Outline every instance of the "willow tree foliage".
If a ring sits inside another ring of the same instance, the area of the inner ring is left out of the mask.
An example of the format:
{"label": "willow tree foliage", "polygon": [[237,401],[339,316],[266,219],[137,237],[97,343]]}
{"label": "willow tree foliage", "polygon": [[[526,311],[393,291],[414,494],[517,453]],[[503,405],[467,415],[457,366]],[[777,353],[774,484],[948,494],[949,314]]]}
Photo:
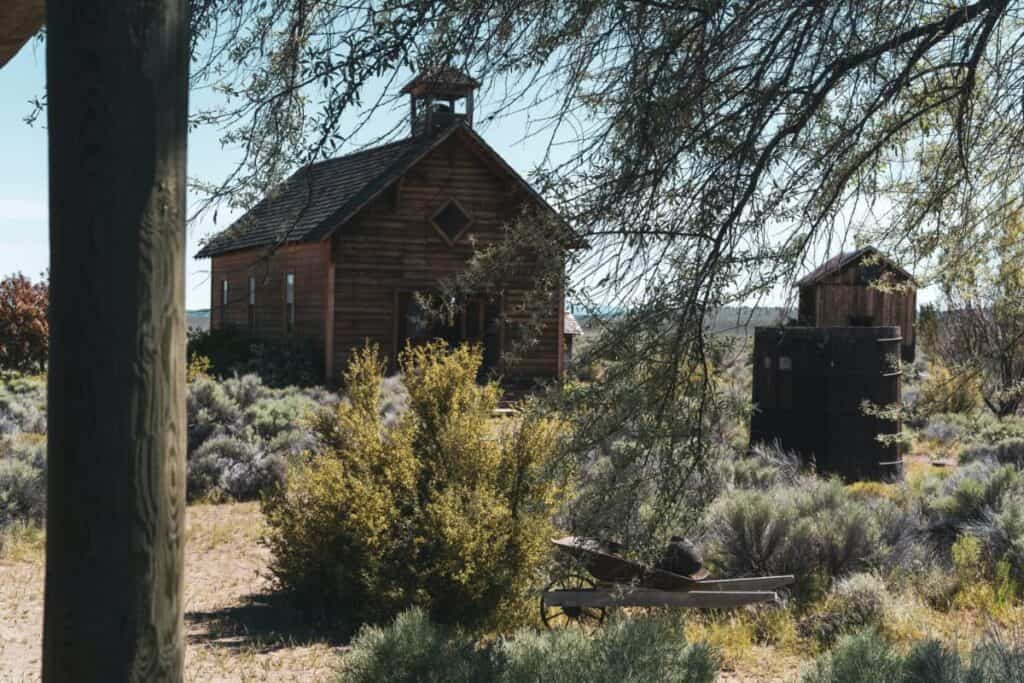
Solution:
{"label": "willow tree foliage", "polygon": [[[227,96],[224,106],[196,113],[194,124],[218,126],[245,153],[234,174],[207,186],[209,208],[229,201],[248,205],[294,168],[342,149],[369,118],[393,101],[401,75],[430,64],[454,64],[484,81],[486,114],[535,111],[529,137],[547,152],[531,179],[580,236],[568,259],[568,284],[557,274],[541,279],[547,287],[567,286],[571,298],[595,312],[612,311],[590,353],[607,361],[600,381],[563,396],[563,407],[577,425],[576,453],[586,453],[595,502],[642,494],[599,526],[652,531],[682,522],[698,501],[702,472],[715,443],[707,435],[718,415],[736,410],[715,382],[713,340],[705,334],[707,317],[724,304],[757,300],[829,250],[850,241],[870,241],[916,267],[923,280],[951,265],[939,259],[948,243],[975,234],[978,214],[1005,202],[987,189],[994,177],[1011,189],[1009,202],[1019,202],[1024,141],[1024,0],[838,0],[827,2],[780,0],[510,0],[193,0],[194,85],[213,86]],[[512,246],[478,254],[475,269],[455,288],[501,278]],[[539,241],[564,238],[525,215],[509,241],[522,234],[557,267],[561,244],[546,248]],[[385,94],[364,102],[367,83],[386,80]]]}
{"label": "willow tree foliage", "polygon": [[1024,401],[1024,220],[1018,209],[1009,214],[995,217],[978,229],[985,238],[960,245],[950,245],[944,255],[946,261],[960,263],[960,268],[950,268],[940,279],[946,310],[930,327],[931,349],[956,372],[955,381],[976,383],[987,407],[1000,418],[1018,413]]}

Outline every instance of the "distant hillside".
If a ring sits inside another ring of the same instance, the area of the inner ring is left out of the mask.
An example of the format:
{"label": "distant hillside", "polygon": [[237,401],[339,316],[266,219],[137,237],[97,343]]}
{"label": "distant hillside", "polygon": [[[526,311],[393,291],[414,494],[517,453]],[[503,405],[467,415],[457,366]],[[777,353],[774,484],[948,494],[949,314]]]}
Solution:
{"label": "distant hillside", "polygon": [[787,317],[793,314],[790,310],[782,307],[725,307],[719,311],[710,327],[713,333],[737,336],[752,336],[755,327],[777,325],[786,321]]}
{"label": "distant hillside", "polygon": [[190,310],[186,311],[186,327],[190,329],[194,328],[201,330],[207,330],[209,327],[209,321],[210,315],[208,309],[201,309],[197,310]]}
{"label": "distant hillside", "polygon": [[[752,336],[755,327],[776,325],[784,322],[791,313],[788,309],[781,307],[723,307],[710,323],[708,327],[715,334],[724,334],[734,336]],[[592,317],[585,314],[576,314],[576,318],[585,332],[594,327],[596,321]]]}

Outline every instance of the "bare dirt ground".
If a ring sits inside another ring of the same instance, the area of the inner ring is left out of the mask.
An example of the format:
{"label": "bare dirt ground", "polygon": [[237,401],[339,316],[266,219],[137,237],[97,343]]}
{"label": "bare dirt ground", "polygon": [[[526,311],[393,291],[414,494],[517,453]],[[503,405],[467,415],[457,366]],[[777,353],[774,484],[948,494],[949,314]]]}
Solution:
{"label": "bare dirt ground", "polygon": [[[265,574],[269,554],[257,541],[263,532],[263,520],[256,503],[189,506],[185,575],[185,616],[188,645],[186,652],[186,680],[207,682],[252,681],[328,681],[337,664],[338,643],[306,628],[298,614],[274,603]],[[39,544],[0,560],[0,683],[38,681],[40,673],[43,593],[43,552]]]}
{"label": "bare dirt ground", "polygon": [[[189,506],[187,523],[185,615],[187,637],[186,680],[207,683],[266,681],[327,681],[333,676],[344,642],[311,628],[297,613],[273,598],[266,572],[269,551],[257,542],[263,533],[263,518],[256,503]],[[26,683],[40,680],[44,565],[41,537],[20,545],[0,559],[0,683]],[[766,648],[757,648],[723,670],[718,680],[730,683],[793,681],[797,679],[801,661]]]}

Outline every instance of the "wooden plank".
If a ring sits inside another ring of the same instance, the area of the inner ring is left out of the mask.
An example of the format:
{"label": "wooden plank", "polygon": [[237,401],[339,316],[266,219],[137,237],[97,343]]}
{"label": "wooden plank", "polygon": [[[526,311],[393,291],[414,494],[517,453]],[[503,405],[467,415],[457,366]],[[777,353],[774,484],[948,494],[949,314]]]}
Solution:
{"label": "wooden plank", "polygon": [[664,607],[720,609],[737,607],[746,605],[777,601],[777,595],[771,591],[680,591],[628,590],[620,592],[597,590],[581,591],[559,590],[543,592],[542,597],[543,604],[550,606],[577,607]]}
{"label": "wooden plank", "polygon": [[770,591],[794,584],[795,579],[793,575],[771,576],[729,579],[709,580],[700,580],[696,585],[698,591]]}

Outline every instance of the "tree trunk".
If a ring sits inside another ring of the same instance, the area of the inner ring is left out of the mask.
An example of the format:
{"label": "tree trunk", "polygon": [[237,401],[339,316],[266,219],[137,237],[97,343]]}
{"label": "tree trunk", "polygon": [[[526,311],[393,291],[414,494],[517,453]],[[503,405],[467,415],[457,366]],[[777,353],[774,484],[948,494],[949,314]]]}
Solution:
{"label": "tree trunk", "polygon": [[185,520],[185,330],[184,315],[185,181],[188,48],[187,0],[47,0],[47,64],[50,186],[51,324],[49,383],[48,502],[43,670],[44,681],[180,681],[183,667],[182,579]]}

